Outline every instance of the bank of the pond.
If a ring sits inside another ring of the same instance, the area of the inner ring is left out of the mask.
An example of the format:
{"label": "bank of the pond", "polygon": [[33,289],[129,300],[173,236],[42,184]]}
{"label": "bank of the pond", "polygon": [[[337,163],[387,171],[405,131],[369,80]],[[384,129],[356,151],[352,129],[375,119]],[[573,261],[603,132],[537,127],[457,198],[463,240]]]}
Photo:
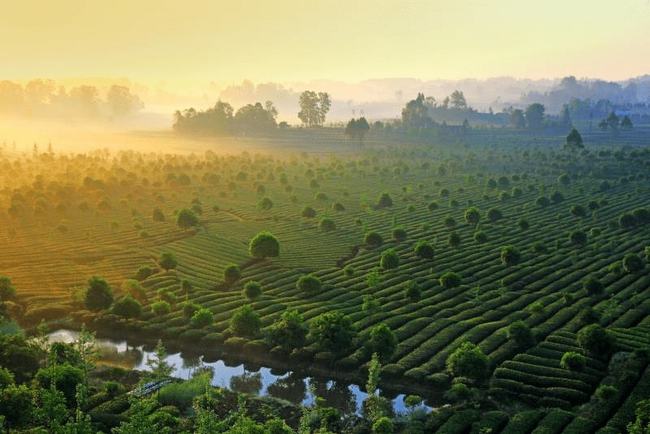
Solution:
{"label": "bank of the pond", "polygon": [[[257,361],[250,358],[219,357],[204,348],[194,348],[191,344],[165,341],[169,353],[166,360],[174,369],[173,376],[183,379],[189,379],[197,369],[210,368],[214,373],[212,384],[238,392],[283,399],[296,404],[308,405],[314,402],[315,396],[325,399],[328,404],[345,412],[359,412],[363,401],[367,396],[360,385],[363,381],[354,381],[362,377],[340,372],[331,372],[317,366],[298,366],[292,369],[277,363],[270,364],[262,360],[263,354]],[[102,333],[97,338],[100,362],[129,369],[148,370],[147,360],[154,355],[155,341],[130,337],[126,339]],[[418,393],[426,400],[422,407],[429,410],[437,404],[433,395],[405,389],[407,393],[401,393],[398,384],[393,383],[388,385],[382,384],[381,394],[390,399],[396,412],[404,412],[409,411],[404,401],[406,394],[411,393]],[[78,335],[78,331],[70,329],[59,329],[49,334],[51,341],[72,342]]]}

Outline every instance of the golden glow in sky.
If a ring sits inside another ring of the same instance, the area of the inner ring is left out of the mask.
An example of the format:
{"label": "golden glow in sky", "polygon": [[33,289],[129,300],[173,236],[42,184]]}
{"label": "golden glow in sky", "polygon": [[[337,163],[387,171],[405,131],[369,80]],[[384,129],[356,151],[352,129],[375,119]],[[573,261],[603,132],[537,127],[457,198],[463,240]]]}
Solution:
{"label": "golden glow in sky", "polygon": [[359,80],[386,77],[449,78],[510,76],[538,78],[570,75],[618,79],[650,73],[650,2],[646,0],[490,0],[310,0],[200,0],[196,1],[140,0],[22,0],[3,2],[0,14],[0,79],[53,78],[95,76],[121,76],[139,80],[217,80],[289,81],[319,79]]}

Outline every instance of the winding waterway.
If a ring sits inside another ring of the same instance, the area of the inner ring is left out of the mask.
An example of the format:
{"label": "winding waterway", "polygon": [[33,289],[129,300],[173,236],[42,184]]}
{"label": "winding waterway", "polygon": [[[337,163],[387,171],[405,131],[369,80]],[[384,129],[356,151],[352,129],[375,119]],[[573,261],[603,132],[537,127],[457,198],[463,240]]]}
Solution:
{"label": "winding waterway", "polygon": [[[283,399],[296,404],[310,405],[315,399],[314,393],[325,400],[327,404],[347,413],[359,412],[367,394],[357,385],[315,376],[309,376],[297,371],[280,371],[266,367],[248,365],[244,363],[234,364],[223,360],[209,361],[202,356],[190,356],[179,352],[168,355],[166,361],[174,367],[173,376],[183,379],[189,379],[198,368],[211,367],[214,373],[212,384],[235,391],[263,396],[267,395]],[[153,354],[153,349],[142,345],[131,345],[125,340],[98,338],[99,362],[119,366],[127,369],[148,370],[147,361]],[[79,336],[77,331],[62,329],[49,334],[51,342],[73,342]],[[404,402],[405,394],[384,395],[391,400],[395,411],[399,413],[407,412],[407,408]],[[422,404],[423,408],[430,410],[429,406]]]}

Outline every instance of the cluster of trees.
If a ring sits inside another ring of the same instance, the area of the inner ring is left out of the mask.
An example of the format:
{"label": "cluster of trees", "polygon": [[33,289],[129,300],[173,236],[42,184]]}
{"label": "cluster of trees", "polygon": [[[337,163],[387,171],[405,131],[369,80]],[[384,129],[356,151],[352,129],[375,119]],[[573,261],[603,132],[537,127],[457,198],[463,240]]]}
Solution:
{"label": "cluster of trees", "polygon": [[606,118],[604,118],[599,122],[598,127],[603,131],[612,130],[610,131],[617,132],[619,129],[624,130],[629,130],[633,128],[633,124],[630,118],[626,114],[621,120],[619,117],[613,110]]}
{"label": "cluster of trees", "polygon": [[144,106],[140,98],[126,86],[114,84],[104,91],[92,85],[80,85],[67,89],[51,80],[37,79],[28,82],[24,85],[9,81],[0,81],[0,115],[17,115],[33,117],[66,116],[81,116],[85,117],[102,116],[121,117],[129,115],[141,110]]}
{"label": "cluster of trees", "polygon": [[225,102],[219,101],[212,107],[203,111],[190,108],[182,111],[175,111],[173,129],[180,133],[192,134],[223,135],[269,132],[277,127],[276,118],[278,114],[272,102],[268,101],[263,105],[259,103],[245,105],[235,112],[232,106]]}
{"label": "cluster of trees", "polygon": [[352,118],[346,125],[344,132],[346,136],[353,140],[357,139],[361,145],[365,136],[370,129],[370,126],[367,121],[365,117],[360,117],[359,119]]}
{"label": "cluster of trees", "polygon": [[525,110],[519,109],[514,109],[510,114],[510,123],[513,128],[518,129],[527,129],[536,130],[540,129],[544,126],[545,114],[545,106],[539,103],[532,103]]}

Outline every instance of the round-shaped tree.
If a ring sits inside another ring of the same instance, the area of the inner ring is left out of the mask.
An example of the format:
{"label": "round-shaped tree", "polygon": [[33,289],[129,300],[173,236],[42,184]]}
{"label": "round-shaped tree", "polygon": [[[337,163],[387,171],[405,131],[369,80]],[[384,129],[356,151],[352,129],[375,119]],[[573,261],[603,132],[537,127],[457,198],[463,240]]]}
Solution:
{"label": "round-shaped tree", "polygon": [[384,192],[379,197],[377,201],[377,208],[383,208],[392,207],[393,203],[392,199],[388,193]]}
{"label": "round-shaped tree", "polygon": [[243,305],[234,312],[230,320],[230,328],[233,333],[238,336],[249,337],[254,337],[259,334],[261,323],[259,316],[250,305]]}
{"label": "round-shaped tree", "polygon": [[318,277],[311,274],[301,276],[297,281],[296,284],[297,289],[301,291],[308,292],[317,292],[321,289],[322,285],[321,281]]}
{"label": "round-shaped tree", "polygon": [[643,270],[645,266],[644,262],[639,255],[633,253],[629,253],[624,256],[622,263],[624,269],[628,273],[635,273]]}
{"label": "round-shaped tree", "polygon": [[580,347],[589,352],[596,355],[606,356],[610,354],[614,346],[615,340],[613,336],[608,331],[598,324],[592,324],[585,327],[578,332],[577,339]]}
{"label": "round-shaped tree", "polygon": [[406,240],[407,236],[407,231],[402,228],[394,228],[392,232],[392,236],[394,240],[398,242],[402,242]]}
{"label": "round-shaped tree", "polygon": [[456,377],[465,377],[477,380],[484,378],[487,372],[488,364],[488,358],[478,346],[466,341],[464,342],[449,355],[446,361],[446,367],[450,374]]}
{"label": "round-shaped tree", "polygon": [[109,308],[113,301],[113,293],[111,288],[107,282],[102,277],[94,276],[89,279],[87,288],[85,294],[85,305],[90,310],[96,311]]}
{"label": "round-shaped tree", "polygon": [[343,353],[349,350],[351,346],[356,334],[351,321],[347,316],[340,312],[336,311],[331,311],[322,314],[313,319],[310,324],[309,338],[322,350],[331,352],[337,354]]}
{"label": "round-shaped tree", "polygon": [[112,312],[117,315],[126,318],[136,318],[140,316],[142,311],[142,305],[135,299],[129,294],[115,301],[112,308]]}
{"label": "round-shaped tree", "polygon": [[453,233],[450,233],[448,239],[448,243],[450,247],[455,248],[459,247],[461,243],[461,238],[459,234],[455,232],[451,232]]}
{"label": "round-shaped tree", "polygon": [[380,323],[371,329],[366,343],[369,354],[376,353],[382,361],[387,361],[393,354],[397,346],[397,338],[390,328],[385,323]]}
{"label": "round-shaped tree", "polygon": [[372,232],[365,233],[364,242],[365,244],[370,247],[377,247],[383,244],[383,239],[379,233],[370,231]]}
{"label": "round-shaped tree", "polygon": [[562,357],[560,362],[560,366],[564,369],[575,371],[579,371],[583,370],[586,365],[586,358],[581,354],[577,352],[570,351],[564,353]]}
{"label": "round-shaped tree", "polygon": [[491,208],[487,213],[487,217],[489,221],[494,223],[495,222],[503,218],[503,214],[500,210],[495,208]]}
{"label": "round-shaped tree", "polygon": [[10,299],[14,298],[16,295],[16,290],[10,278],[6,276],[0,276],[0,302]]}
{"label": "round-shaped tree", "polygon": [[530,329],[526,323],[520,320],[512,323],[509,327],[507,333],[509,339],[515,342],[517,346],[522,347],[529,347],[535,343],[535,339]]}
{"label": "round-shaped tree", "polygon": [[484,231],[483,231],[480,230],[475,232],[473,237],[474,237],[475,242],[482,244],[483,243],[487,242],[487,236]]}
{"label": "round-shaped tree", "polygon": [[240,267],[234,264],[229,264],[231,265],[226,266],[224,270],[224,280],[227,285],[231,285],[235,282],[241,278],[241,272]]}
{"label": "round-shaped tree", "polygon": [[165,270],[166,271],[168,271],[177,267],[178,263],[174,254],[170,252],[165,252],[163,253],[162,253],[158,261],[159,266]]}
{"label": "round-shaped tree", "polygon": [[459,286],[461,283],[461,276],[456,273],[450,271],[442,274],[439,279],[439,282],[442,287],[446,289],[450,289]]}
{"label": "round-shaped tree", "polygon": [[261,231],[253,238],[252,238],[249,244],[249,253],[251,257],[262,259],[269,257],[278,257],[280,252],[280,247],[278,239],[274,235],[267,231]]}
{"label": "round-shaped tree", "polygon": [[208,326],[214,322],[214,316],[211,310],[206,308],[200,308],[194,312],[191,318],[190,323],[192,327],[201,328]]}
{"label": "round-shaped tree", "polygon": [[280,318],[269,327],[268,336],[269,342],[273,345],[279,346],[286,351],[290,351],[294,349],[303,347],[305,345],[308,329],[301,314],[296,309],[289,309],[284,312]]}
{"label": "round-shaped tree", "polygon": [[416,282],[410,280],[405,283],[405,298],[411,301],[416,301],[420,300],[421,296],[421,290],[419,286]]}
{"label": "round-shaped tree", "polygon": [[414,253],[419,257],[423,259],[433,259],[434,255],[434,248],[430,243],[425,240],[419,240],[416,244],[414,248]]}
{"label": "round-shaped tree", "polygon": [[390,249],[383,251],[380,260],[380,268],[384,270],[389,270],[398,268],[400,261],[399,255],[397,253],[394,249]]}
{"label": "round-shaped tree", "polygon": [[304,207],[301,213],[302,217],[309,218],[314,218],[316,215],[316,211],[314,208],[307,206],[305,207]]}
{"label": "round-shaped tree", "polygon": [[325,218],[321,219],[320,224],[319,222],[319,227],[321,230],[326,232],[333,231],[336,229],[336,224],[333,219],[325,217]]}
{"label": "round-shaped tree", "polygon": [[480,219],[480,212],[478,208],[474,207],[469,207],[465,212],[465,216],[464,214],[465,219],[468,224],[476,226],[479,223]]}
{"label": "round-shaped tree", "polygon": [[604,290],[604,285],[593,275],[589,275],[583,282],[583,287],[586,291],[588,295],[596,295],[601,294]]}
{"label": "round-shaped tree", "polygon": [[182,229],[188,229],[198,225],[199,221],[198,217],[195,212],[187,208],[182,208],[178,213],[176,222],[178,226]]}
{"label": "round-shaped tree", "polygon": [[515,265],[519,263],[521,259],[521,253],[513,246],[509,245],[502,248],[500,254],[501,262],[506,266],[511,266]]}
{"label": "round-shaped tree", "polygon": [[577,247],[582,247],[586,245],[587,243],[587,235],[584,231],[580,230],[573,230],[569,235],[569,239],[571,243]]}
{"label": "round-shaped tree", "polygon": [[250,281],[246,282],[244,286],[243,292],[246,297],[251,300],[256,299],[262,295],[262,287],[260,283],[256,281]]}

